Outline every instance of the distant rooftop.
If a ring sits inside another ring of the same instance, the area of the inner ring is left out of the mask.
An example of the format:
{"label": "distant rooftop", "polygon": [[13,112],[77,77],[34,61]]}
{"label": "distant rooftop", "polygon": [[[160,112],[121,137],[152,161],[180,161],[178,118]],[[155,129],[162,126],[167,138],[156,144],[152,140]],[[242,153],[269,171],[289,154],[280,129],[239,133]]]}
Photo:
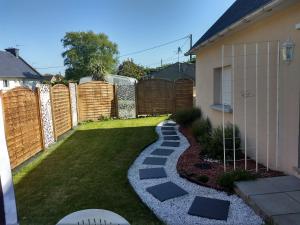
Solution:
{"label": "distant rooftop", "polygon": [[32,67],[23,59],[18,55],[14,55],[13,53],[6,51],[0,51],[0,77],[11,78],[35,79],[43,79],[42,75]]}
{"label": "distant rooftop", "polygon": [[180,63],[180,68],[178,63],[179,62],[172,64],[165,67],[158,71],[152,72],[144,77],[150,79],[148,78],[154,79],[152,78],[161,79],[165,79],[174,81],[180,78],[185,78],[195,80],[195,63],[190,63],[184,62],[186,63]]}

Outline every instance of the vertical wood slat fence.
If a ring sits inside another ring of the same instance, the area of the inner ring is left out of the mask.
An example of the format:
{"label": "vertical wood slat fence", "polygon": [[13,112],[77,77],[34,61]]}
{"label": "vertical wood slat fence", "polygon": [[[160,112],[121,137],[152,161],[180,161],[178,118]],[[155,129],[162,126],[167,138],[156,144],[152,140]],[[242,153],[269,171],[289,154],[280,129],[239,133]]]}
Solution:
{"label": "vertical wood slat fence", "polygon": [[117,115],[116,104],[117,103],[116,98],[115,86],[105,82],[101,81],[94,81],[78,85],[78,94],[79,116],[79,121],[96,120],[100,119],[102,117],[113,117]]}
{"label": "vertical wood slat fence", "polygon": [[153,79],[149,80],[144,80],[140,81],[137,85],[137,113],[140,115],[146,114],[145,115],[169,114],[173,113],[177,110],[193,107],[193,81],[188,79],[180,79],[173,82],[168,80],[158,79]]}
{"label": "vertical wood slat fence", "polygon": [[56,139],[61,135],[68,131],[72,128],[71,111],[70,95],[69,88],[66,86],[62,84],[57,84],[52,87],[51,90],[52,110],[53,114],[54,134]]}
{"label": "vertical wood slat fence", "polygon": [[43,143],[39,109],[39,103],[37,91],[32,91],[26,88],[20,88],[16,88],[5,93],[2,93],[3,104],[4,118],[7,146],[9,150],[9,154],[12,168],[17,166],[37,153],[43,149]]}
{"label": "vertical wood slat fence", "polygon": [[1,93],[3,111],[4,113],[5,135],[12,168],[16,167],[45,148],[51,145],[58,137],[76,126],[78,121],[97,120],[103,117],[113,117],[132,118],[136,116],[135,109],[138,114],[154,115],[172,113],[178,109],[192,107],[192,96],[193,82],[188,80],[179,80],[175,82],[164,80],[149,80],[141,81],[137,86],[123,87],[119,87],[120,91],[118,93],[118,87],[102,81],[95,81],[79,85],[74,84],[70,84],[69,87],[59,84],[52,87],[48,85],[41,85],[34,91],[24,87],[20,87]]}

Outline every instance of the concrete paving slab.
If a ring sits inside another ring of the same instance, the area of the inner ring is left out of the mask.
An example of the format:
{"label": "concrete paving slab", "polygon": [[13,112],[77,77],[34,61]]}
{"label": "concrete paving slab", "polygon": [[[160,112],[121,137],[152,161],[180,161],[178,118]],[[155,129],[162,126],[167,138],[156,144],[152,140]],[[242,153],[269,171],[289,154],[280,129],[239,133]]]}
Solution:
{"label": "concrete paving slab", "polygon": [[164,140],[180,140],[179,136],[164,136]]}
{"label": "concrete paving slab", "polygon": [[270,182],[272,185],[276,187],[276,189],[280,191],[281,192],[297,191],[298,189],[300,192],[300,179],[297,178],[293,176],[279,176],[281,177],[266,178],[265,180]]}
{"label": "concrete paving slab", "polygon": [[272,216],[277,215],[287,214],[294,213],[300,213],[300,203],[291,198],[290,196],[284,193],[272,193],[274,194],[270,194],[256,195],[251,197],[252,201],[261,209],[268,215]]}
{"label": "concrete paving slab", "polygon": [[252,196],[250,195],[264,194],[273,193],[277,193],[281,191],[278,189],[271,183],[268,180],[264,179],[256,179],[258,180],[250,181],[236,182],[235,184],[240,191],[247,197]]}
{"label": "concrete paving slab", "polygon": [[172,147],[179,147],[180,146],[180,142],[174,142],[168,141],[164,141],[161,146]]}
{"label": "concrete paving slab", "polygon": [[298,202],[300,203],[300,191],[296,191],[292,192],[286,192],[286,194],[287,194],[292,198]]}
{"label": "concrete paving slab", "polygon": [[291,214],[283,215],[273,216],[273,221],[276,223],[274,224],[287,225],[300,225],[300,213],[295,213],[297,214]]}
{"label": "concrete paving slab", "polygon": [[155,149],[151,154],[152,155],[167,156],[171,155],[174,151],[175,150],[169,149],[157,148],[159,149]]}
{"label": "concrete paving slab", "polygon": [[150,187],[149,186],[146,190],[150,193],[156,198],[160,201],[162,202],[166,200],[182,196],[188,194],[186,191],[174,183],[172,182],[167,182],[162,184],[161,184]]}
{"label": "concrete paving slab", "polygon": [[167,175],[164,168],[148,168],[146,169],[140,169],[139,172],[140,177],[141,181],[143,179],[152,179],[163,178],[167,177]]}
{"label": "concrete paving slab", "polygon": [[144,160],[143,164],[150,165],[165,165],[167,159],[166,158],[154,157],[148,157]]}
{"label": "concrete paving slab", "polygon": [[202,197],[197,196],[194,200],[188,212],[188,214],[192,215],[211,219],[222,220],[227,220],[230,203],[231,202],[217,199]]}

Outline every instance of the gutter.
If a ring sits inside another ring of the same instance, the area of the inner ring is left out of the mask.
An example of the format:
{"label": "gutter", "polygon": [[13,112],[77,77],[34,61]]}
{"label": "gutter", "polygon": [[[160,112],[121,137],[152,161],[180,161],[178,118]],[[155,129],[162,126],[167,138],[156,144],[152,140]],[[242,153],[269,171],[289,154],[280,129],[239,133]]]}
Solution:
{"label": "gutter", "polygon": [[251,20],[258,16],[270,11],[277,6],[283,2],[285,1],[283,0],[275,0],[270,3],[262,7],[248,15],[239,20],[213,36],[207,40],[203,42],[197,46],[189,50],[185,55],[186,56],[193,54],[194,54],[201,48],[221,37],[240,26],[246,23],[251,22]]}

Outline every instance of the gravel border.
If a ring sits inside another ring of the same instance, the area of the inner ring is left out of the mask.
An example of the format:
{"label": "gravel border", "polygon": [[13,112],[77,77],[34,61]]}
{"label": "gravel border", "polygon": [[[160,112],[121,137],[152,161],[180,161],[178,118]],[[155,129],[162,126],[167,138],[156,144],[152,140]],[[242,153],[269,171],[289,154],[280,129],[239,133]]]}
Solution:
{"label": "gravel border", "polygon": [[[178,159],[183,152],[189,147],[189,143],[183,134],[178,131],[178,126],[174,126],[180,139],[180,147],[163,147],[176,150],[168,157],[166,165],[164,167],[168,176],[167,178],[140,180],[139,175],[139,169],[148,168],[156,168],[161,166],[142,165],[145,158],[148,157],[153,150],[161,146],[163,139],[161,131],[161,126],[165,123],[171,121],[166,121],[160,123],[156,128],[159,138],[156,142],[145,148],[143,152],[139,155],[128,171],[128,178],[131,185],[140,198],[155,214],[159,218],[167,225],[218,225],[258,225],[263,224],[263,220],[248,206],[236,195],[229,195],[226,193],[192,183],[185,179],[181,178],[177,172],[176,166]],[[219,199],[227,200],[231,202],[227,221],[222,221],[209,219],[188,215],[188,211],[193,201],[196,196],[200,196]],[[189,194],[162,202],[159,201],[146,191],[146,188],[169,181],[170,180],[188,192]]]}

